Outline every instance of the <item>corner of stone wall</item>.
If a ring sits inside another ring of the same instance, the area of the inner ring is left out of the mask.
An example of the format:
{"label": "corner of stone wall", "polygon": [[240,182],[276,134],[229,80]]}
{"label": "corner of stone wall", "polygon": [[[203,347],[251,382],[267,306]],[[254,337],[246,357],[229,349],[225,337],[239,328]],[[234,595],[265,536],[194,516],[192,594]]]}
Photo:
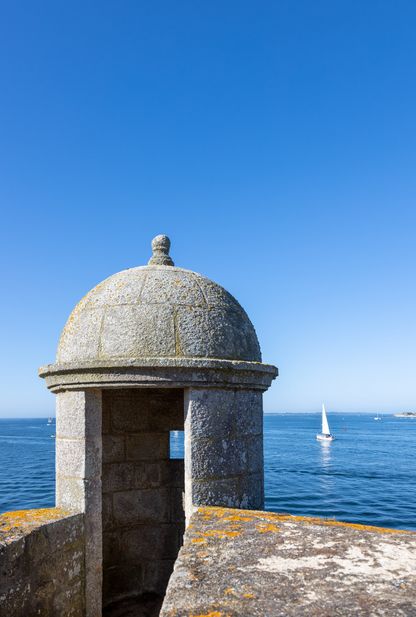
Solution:
{"label": "corner of stone wall", "polygon": [[83,617],[85,610],[84,569],[84,525],[83,514],[75,514],[61,508],[49,508],[10,512],[0,515],[0,607],[0,614],[9,617],[21,617],[35,614],[44,617],[63,615],[67,617]]}

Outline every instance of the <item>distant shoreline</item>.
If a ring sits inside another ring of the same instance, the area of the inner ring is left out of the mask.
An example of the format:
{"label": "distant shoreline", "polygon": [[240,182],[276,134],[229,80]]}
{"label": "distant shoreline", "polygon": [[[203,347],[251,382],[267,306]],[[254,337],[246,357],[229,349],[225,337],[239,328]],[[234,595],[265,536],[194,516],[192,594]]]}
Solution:
{"label": "distant shoreline", "polygon": [[[385,412],[363,411],[332,411],[330,410],[326,413],[333,415],[374,415],[378,413],[381,416],[394,416],[393,412]],[[280,411],[276,412],[270,411],[264,412],[264,415],[290,415],[294,414],[309,415],[317,415],[321,416],[321,411],[315,410],[317,411]]]}
{"label": "distant shoreline", "polygon": [[[401,412],[397,413],[389,412],[359,411],[327,411],[332,415],[373,415],[378,413],[381,416],[389,416],[401,418],[416,418],[416,412]],[[43,420],[47,421],[50,416],[54,422],[56,418],[54,414],[50,414],[45,416],[0,416],[0,420],[10,421],[23,420]],[[318,410],[314,411],[264,411],[265,416],[298,414],[305,415],[321,415],[321,411]]]}

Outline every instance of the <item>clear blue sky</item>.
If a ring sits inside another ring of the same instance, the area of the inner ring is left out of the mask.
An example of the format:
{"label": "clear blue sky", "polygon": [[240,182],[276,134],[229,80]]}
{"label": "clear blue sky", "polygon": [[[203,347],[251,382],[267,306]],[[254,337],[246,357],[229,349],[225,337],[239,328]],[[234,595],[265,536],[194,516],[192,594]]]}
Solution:
{"label": "clear blue sky", "polygon": [[37,376],[37,366],[53,361],[58,336],[72,307],[85,292],[111,273],[147,262],[151,237],[164,232],[172,237],[172,254],[177,265],[200,271],[229,289],[246,308],[258,332],[265,361],[279,365],[280,377],[265,398],[265,410],[312,411],[325,401],[329,410],[356,411],[415,409],[416,339],[416,209],[416,6],[414,1],[216,1],[27,1],[3,3],[0,13],[0,201],[2,209],[0,335],[2,340],[0,415],[46,415],[54,409],[54,399]]}

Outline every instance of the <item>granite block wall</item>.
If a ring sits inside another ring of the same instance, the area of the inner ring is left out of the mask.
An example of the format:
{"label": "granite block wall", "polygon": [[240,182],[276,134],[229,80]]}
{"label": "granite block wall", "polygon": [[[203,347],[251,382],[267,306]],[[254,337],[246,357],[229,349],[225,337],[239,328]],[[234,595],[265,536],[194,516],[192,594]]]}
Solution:
{"label": "granite block wall", "polygon": [[70,514],[59,508],[39,509],[4,513],[0,518],[0,617],[29,617],[37,615],[44,617],[85,617],[84,525],[83,514]]}
{"label": "granite block wall", "polygon": [[184,429],[184,397],[182,389],[139,389],[103,390],[102,447],[103,458],[102,471],[103,532],[103,606],[107,607],[129,598],[139,598],[147,593],[163,595],[182,541],[184,526],[184,512],[182,502],[182,495],[184,488],[184,460],[169,459],[169,431]]}
{"label": "granite block wall", "polygon": [[254,509],[262,509],[264,504],[263,459],[263,426],[262,393],[258,391],[237,389],[189,388],[185,390],[185,461],[186,505],[187,517],[191,515],[194,507],[200,505],[210,505]]}
{"label": "granite block wall", "polygon": [[77,512],[84,512],[85,544],[85,575],[88,592],[86,600],[86,617],[101,617],[102,582],[102,559],[101,478],[102,450],[101,442],[102,396],[100,389],[58,392],[56,400],[57,411],[56,426],[56,505]]}

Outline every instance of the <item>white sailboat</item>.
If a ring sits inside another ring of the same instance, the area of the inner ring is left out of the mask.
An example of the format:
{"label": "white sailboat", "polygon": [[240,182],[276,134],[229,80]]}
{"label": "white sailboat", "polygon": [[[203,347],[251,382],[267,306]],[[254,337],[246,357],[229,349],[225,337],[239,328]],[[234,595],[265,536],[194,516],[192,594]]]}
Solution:
{"label": "white sailboat", "polygon": [[316,439],[320,441],[331,441],[335,438],[334,437],[330,432],[328,421],[325,408],[325,406],[323,403],[322,408],[322,432],[316,435]]}
{"label": "white sailboat", "polygon": [[378,412],[377,413],[377,414],[374,418],[374,420],[381,420],[381,418]]}

